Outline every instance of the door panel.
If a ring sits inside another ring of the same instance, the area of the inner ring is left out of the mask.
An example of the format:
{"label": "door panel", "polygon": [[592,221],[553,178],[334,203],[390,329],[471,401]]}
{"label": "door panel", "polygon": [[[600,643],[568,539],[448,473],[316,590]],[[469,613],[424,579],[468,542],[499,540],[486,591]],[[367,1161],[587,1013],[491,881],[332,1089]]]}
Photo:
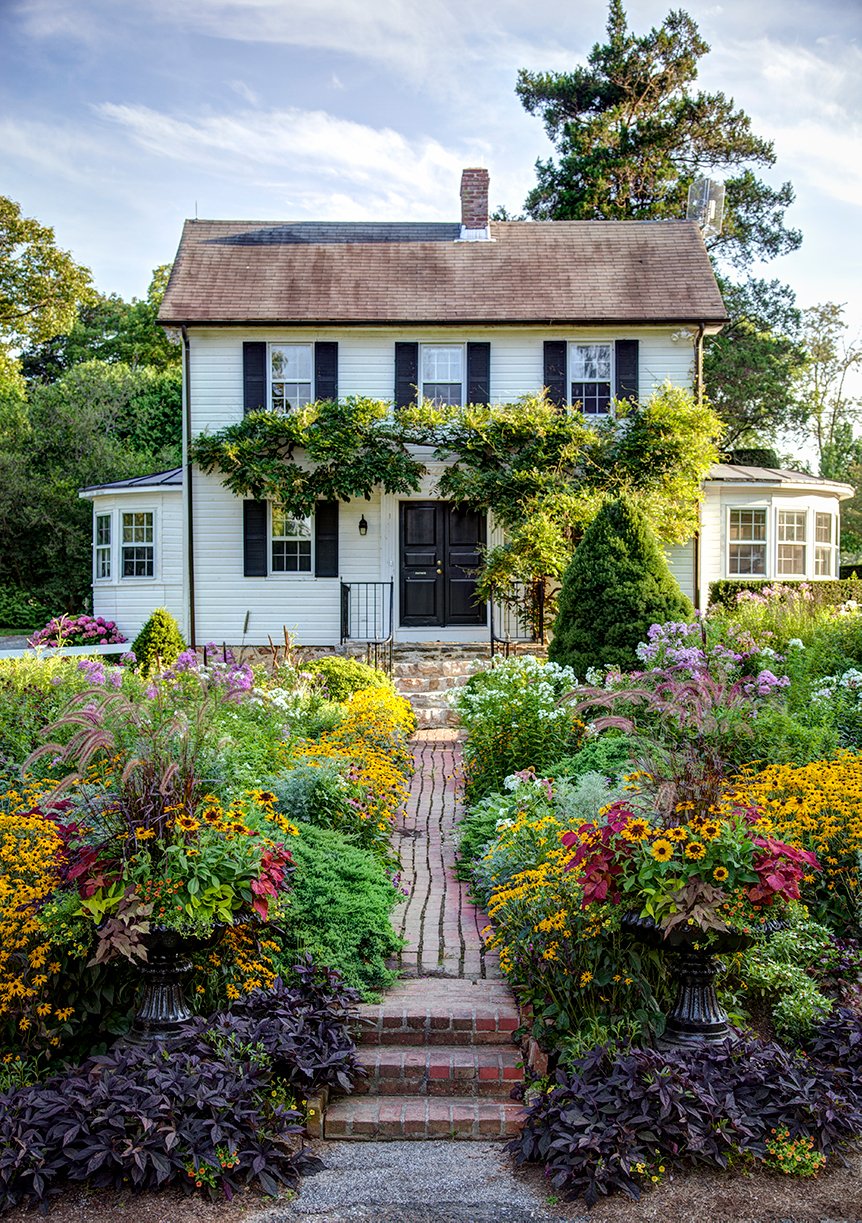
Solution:
{"label": "door panel", "polygon": [[443,572],[445,524],[438,503],[415,503],[405,502],[401,504],[400,525],[400,592],[401,624],[406,627],[439,626],[444,625],[444,581]]}
{"label": "door panel", "polygon": [[486,536],[486,518],[484,513],[459,509],[451,505],[448,509],[447,522],[447,543],[445,561],[447,624],[454,626],[482,625],[486,623],[487,611],[485,604],[476,604],[476,573],[481,561],[480,545],[484,544]]}
{"label": "door panel", "polygon": [[400,554],[401,624],[406,627],[480,626],[487,622],[487,608],[475,602],[476,571],[481,561],[481,548],[486,538],[486,519],[484,514],[457,509],[446,502],[403,502],[400,508]]}

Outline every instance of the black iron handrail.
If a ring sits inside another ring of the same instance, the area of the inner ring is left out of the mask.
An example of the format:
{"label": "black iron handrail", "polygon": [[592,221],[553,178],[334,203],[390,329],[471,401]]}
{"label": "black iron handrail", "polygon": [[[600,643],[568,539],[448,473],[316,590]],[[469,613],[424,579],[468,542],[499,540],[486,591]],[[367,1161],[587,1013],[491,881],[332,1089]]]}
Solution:
{"label": "black iron handrail", "polygon": [[381,667],[391,674],[392,666],[394,583],[378,581],[352,581],[340,583],[341,605],[341,643],[355,642],[366,646],[366,660],[372,665]]}
{"label": "black iron handrail", "polygon": [[499,651],[508,657],[513,647],[545,642],[545,581],[539,580],[534,583],[518,583],[509,588],[505,595],[492,588],[490,602],[490,646],[492,659]]}

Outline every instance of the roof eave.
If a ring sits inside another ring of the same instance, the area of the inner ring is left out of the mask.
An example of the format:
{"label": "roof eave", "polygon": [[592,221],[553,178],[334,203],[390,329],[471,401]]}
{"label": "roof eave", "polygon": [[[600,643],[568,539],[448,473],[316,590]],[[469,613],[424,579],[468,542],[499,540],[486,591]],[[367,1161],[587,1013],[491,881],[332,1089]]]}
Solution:
{"label": "roof eave", "polygon": [[770,480],[738,477],[734,478],[708,477],[704,479],[704,484],[725,487],[749,488],[754,487],[799,492],[816,493],[820,491],[837,496],[840,501],[847,500],[855,495],[855,489],[851,486],[840,482],[821,480],[814,482]]}
{"label": "roof eave", "polygon": [[679,315],[650,318],[567,317],[517,318],[494,318],[468,317],[455,319],[391,318],[319,318],[297,319],[267,318],[215,318],[159,317],[157,322],[164,327],[201,326],[224,327],[361,327],[369,326],[394,327],[536,326],[555,327],[589,327],[680,326],[703,327],[706,333],[718,332],[729,320],[728,316],[702,319]]}

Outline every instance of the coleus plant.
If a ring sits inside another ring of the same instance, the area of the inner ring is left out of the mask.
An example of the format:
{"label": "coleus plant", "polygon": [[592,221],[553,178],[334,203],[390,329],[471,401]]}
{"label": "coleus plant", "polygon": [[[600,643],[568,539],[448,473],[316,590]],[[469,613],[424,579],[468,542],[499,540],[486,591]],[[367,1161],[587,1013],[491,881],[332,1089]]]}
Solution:
{"label": "coleus plant", "polygon": [[757,811],[732,808],[725,813],[691,812],[687,821],[668,826],[657,816],[650,818],[634,813],[623,799],[610,806],[603,819],[587,823],[561,837],[562,844],[575,851],[566,868],[578,871],[582,883],[583,907],[604,902],[625,906],[668,930],[687,922],[706,930],[746,929],[757,922],[777,917],[784,903],[800,899],[800,889],[805,877],[820,868],[815,855],[760,832]]}

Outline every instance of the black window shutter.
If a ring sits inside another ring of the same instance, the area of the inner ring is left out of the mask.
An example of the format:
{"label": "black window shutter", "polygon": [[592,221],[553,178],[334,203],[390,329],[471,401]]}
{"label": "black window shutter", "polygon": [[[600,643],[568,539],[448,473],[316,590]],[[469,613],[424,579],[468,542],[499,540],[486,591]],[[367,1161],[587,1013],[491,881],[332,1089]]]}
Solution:
{"label": "black window shutter", "polygon": [[338,395],[338,343],[317,341],[314,347],[314,362],[315,384],[314,395],[316,400],[336,400]]}
{"label": "black window shutter", "polygon": [[337,577],[339,572],[338,538],[339,518],[339,501],[319,501],[316,506],[315,519],[315,576],[320,577]]}
{"label": "black window shutter", "polygon": [[244,577],[266,577],[268,572],[267,503],[262,501],[244,500],[243,505],[243,539]]}
{"label": "black window shutter", "polygon": [[567,404],[567,341],[544,341],[544,384],[548,397],[553,404],[562,407]]}
{"label": "black window shutter", "polygon": [[467,395],[466,402],[470,404],[490,404],[490,342],[467,342]]}
{"label": "black window shutter", "polygon": [[265,342],[243,342],[243,351],[244,414],[266,409],[267,375],[266,367],[267,355],[267,346]]}
{"label": "black window shutter", "polygon": [[395,342],[395,377],[394,400],[396,408],[408,407],[416,403],[417,397],[418,371],[418,343],[408,342]]}
{"label": "black window shutter", "polygon": [[639,393],[639,342],[635,340],[618,340],[615,344],[615,398],[619,400],[629,399],[637,401]]}

